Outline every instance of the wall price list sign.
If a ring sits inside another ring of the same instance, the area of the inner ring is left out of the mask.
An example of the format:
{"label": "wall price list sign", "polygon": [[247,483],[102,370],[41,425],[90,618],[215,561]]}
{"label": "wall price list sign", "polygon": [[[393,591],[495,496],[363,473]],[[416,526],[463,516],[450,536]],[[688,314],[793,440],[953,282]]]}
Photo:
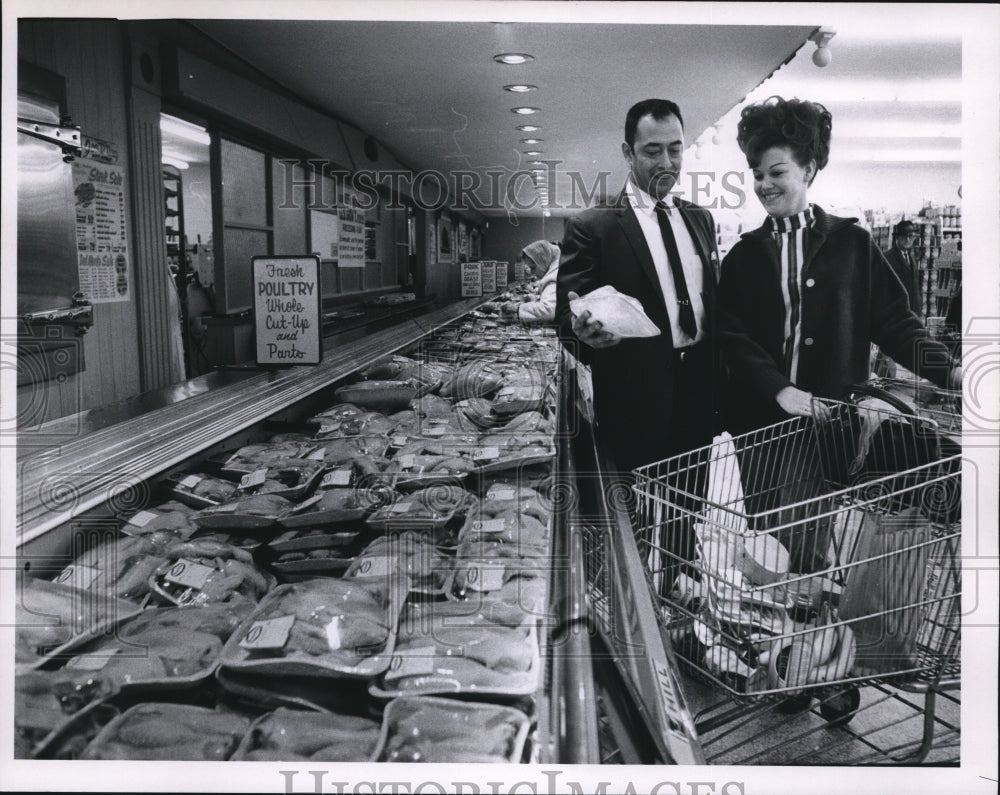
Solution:
{"label": "wall price list sign", "polygon": [[463,298],[468,297],[477,297],[482,296],[484,292],[482,268],[480,263],[476,262],[474,263],[462,263],[461,268],[461,293]]}
{"label": "wall price list sign", "polygon": [[74,159],[73,174],[80,292],[92,303],[105,303],[130,300],[130,292],[126,213],[126,175],[123,168],[117,164],[117,149],[113,144],[85,137],[83,143],[84,156]]}
{"label": "wall price list sign", "polygon": [[257,363],[263,365],[289,365],[318,364],[322,358],[322,342],[320,264],[319,256],[264,256],[252,258],[252,280]]}

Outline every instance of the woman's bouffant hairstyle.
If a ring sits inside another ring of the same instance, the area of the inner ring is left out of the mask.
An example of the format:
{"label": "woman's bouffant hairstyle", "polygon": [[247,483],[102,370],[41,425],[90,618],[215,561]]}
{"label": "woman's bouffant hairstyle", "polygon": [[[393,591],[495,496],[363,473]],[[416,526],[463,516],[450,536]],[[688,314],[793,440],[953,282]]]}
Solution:
{"label": "woman's bouffant hairstyle", "polygon": [[751,105],[743,109],[737,131],[737,143],[745,155],[751,168],[756,168],[765,152],[774,146],[789,147],[798,165],[804,166],[811,160],[815,160],[818,172],[828,164],[832,129],[832,114],[820,103],[795,99],[786,100],[778,96],[773,96],[762,102]]}

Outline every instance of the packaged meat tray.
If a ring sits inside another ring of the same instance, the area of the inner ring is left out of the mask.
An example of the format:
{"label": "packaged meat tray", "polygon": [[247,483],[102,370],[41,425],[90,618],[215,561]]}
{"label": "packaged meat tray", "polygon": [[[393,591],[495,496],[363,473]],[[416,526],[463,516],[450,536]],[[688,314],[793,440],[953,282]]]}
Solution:
{"label": "packaged meat tray", "polygon": [[371,677],[385,670],[392,654],[398,617],[410,584],[405,577],[357,578],[352,579],[318,578],[278,586],[260,604],[251,616],[226,645],[222,657],[222,668],[258,673],[304,675],[320,677]]}
{"label": "packaged meat tray", "polygon": [[505,429],[498,429],[489,434],[482,436],[479,441],[480,447],[473,452],[472,457],[477,466],[477,473],[488,474],[540,464],[549,464],[554,459],[556,451],[549,434],[537,432],[530,433],[509,431]]}
{"label": "packaged meat tray", "polygon": [[141,611],[140,604],[126,599],[106,598],[94,598],[82,590],[63,583],[46,581],[25,576],[18,589],[18,597],[15,607],[15,664],[18,671],[36,667],[50,660],[64,656],[72,649],[102,633],[116,622]]}
{"label": "packaged meat tray", "polygon": [[501,511],[486,511],[483,507],[489,503],[484,501],[480,503],[480,509],[469,514],[459,533],[458,539],[460,543],[482,540],[503,542],[512,544],[525,543],[535,546],[544,546],[548,540],[548,527],[534,516],[516,509]]}
{"label": "packaged meat tray", "polygon": [[[99,734],[102,729],[121,714],[120,710],[107,700],[96,700],[69,717],[34,747],[30,754],[31,758],[42,760],[75,760],[81,757],[92,740]],[[17,748],[17,738],[15,734],[15,748]],[[14,757],[19,758],[16,751]]]}
{"label": "packaged meat tray", "polygon": [[237,495],[237,485],[232,481],[197,472],[184,475],[175,475],[164,479],[163,484],[171,495],[178,501],[192,508],[200,509],[223,504],[232,500]]}
{"label": "packaged meat tray", "polygon": [[238,480],[244,475],[263,467],[271,466],[274,462],[286,459],[306,459],[314,452],[317,444],[313,441],[307,442],[289,442],[253,444],[242,447],[234,453],[212,458],[206,462],[208,466],[215,467],[226,477]]}
{"label": "packaged meat tray", "polygon": [[314,459],[333,467],[344,465],[350,465],[365,473],[379,472],[378,460],[384,457],[390,446],[390,436],[378,434],[363,434],[354,436],[324,439],[317,443],[318,447],[313,453]]}
{"label": "packaged meat tray", "polygon": [[[349,528],[357,525],[367,514],[372,506],[369,497],[360,489],[350,488],[345,485],[322,489],[311,497],[295,506],[276,521],[280,526],[287,529],[320,528],[328,529],[339,528]],[[335,483],[351,482],[351,473],[347,470],[339,479],[333,478],[326,482]],[[327,474],[336,476],[336,472]]]}
{"label": "packaged meat tray", "polygon": [[481,518],[490,518],[506,512],[513,511],[534,517],[544,524],[548,523],[551,513],[551,503],[535,489],[525,486],[502,483],[494,483],[487,488],[484,499],[478,507]]}
{"label": "packaged meat tray", "polygon": [[373,380],[362,381],[337,389],[334,394],[340,401],[353,404],[362,408],[387,414],[406,408],[412,399],[431,390],[435,385],[423,385],[411,380]]}
{"label": "packaged meat tray", "polygon": [[491,360],[484,358],[480,358],[464,364],[456,368],[450,381],[441,387],[439,394],[457,401],[474,398],[490,397],[502,386],[503,380],[502,374]]}
{"label": "packaged meat tray", "polygon": [[204,509],[194,517],[195,524],[201,529],[252,532],[269,531],[277,525],[277,520],[292,510],[296,504],[285,497],[276,494],[243,495],[229,503]]}
{"label": "packaged meat tray", "polygon": [[366,717],[279,708],[254,721],[231,759],[237,761],[290,761],[353,762],[373,762],[378,747],[381,731],[381,723]]}
{"label": "packaged meat tray", "polygon": [[467,510],[475,501],[473,495],[458,485],[448,483],[423,488],[411,494],[404,495],[378,509],[368,520],[368,524],[376,528],[387,531],[420,530],[435,530],[442,529],[462,512]]}
{"label": "packaged meat tray", "polygon": [[108,683],[117,691],[142,692],[179,689],[193,686],[210,677],[214,671],[224,644],[248,616],[254,606],[249,602],[207,605],[197,609],[179,608],[151,608],[119,624],[113,637],[102,637],[79,647],[76,654],[67,661],[62,674],[85,673]]}
{"label": "packaged meat tray", "polygon": [[247,601],[255,603],[275,585],[275,579],[257,566],[251,553],[240,547],[205,539],[177,543],[164,552],[165,562],[150,576],[150,589],[165,603],[185,607],[235,601]]}
{"label": "packaged meat tray", "polygon": [[[251,671],[220,667],[215,670],[215,680],[227,696],[227,700],[255,714],[284,707],[297,711],[324,712],[357,711],[366,708],[368,697],[367,690],[349,684],[332,686],[328,680],[318,684],[317,676],[282,674],[278,676],[266,672],[262,674]],[[345,679],[344,684],[354,681]]]}
{"label": "packaged meat tray", "polygon": [[375,539],[353,560],[345,573],[345,578],[358,576],[367,577],[385,577],[402,574],[409,579],[411,592],[433,595],[444,593],[451,576],[453,558],[437,548],[428,536],[410,532],[404,532]]}
{"label": "packaged meat tray", "polygon": [[127,535],[137,536],[142,535],[149,535],[162,531],[167,531],[181,537],[187,537],[197,529],[193,521],[195,511],[191,504],[181,500],[176,500],[142,510],[130,516],[122,527],[122,532]]}
{"label": "packaged meat tray", "polygon": [[249,728],[249,720],[243,716],[190,705],[163,703],[144,703],[131,708],[107,724],[87,747],[81,758],[85,760],[159,760],[182,761],[224,761],[230,758]]}
{"label": "packaged meat tray", "polygon": [[82,710],[108,697],[115,689],[111,682],[87,671],[62,670],[56,671],[33,670],[20,672],[14,678],[14,698],[15,758],[30,758],[53,734],[57,732]]}
{"label": "packaged meat tray", "polygon": [[327,419],[320,423],[315,435],[315,440],[320,441],[330,438],[343,438],[362,435],[381,435],[388,434],[392,429],[394,422],[384,414],[379,412],[362,411],[358,414],[346,416],[339,420]]}
{"label": "packaged meat tray", "polygon": [[261,495],[270,494],[294,501],[298,501],[308,496],[317,486],[325,470],[325,465],[323,461],[308,459],[275,459],[268,464],[248,472],[241,477],[238,488],[240,494],[248,494]]}
{"label": "packaged meat tray", "polygon": [[79,588],[84,591],[109,597],[141,601],[149,594],[149,576],[167,560],[166,550],[176,544],[183,541],[184,536],[168,530],[162,530],[138,536],[120,535],[108,532],[102,533],[98,543],[80,555],[55,578],[56,582]]}
{"label": "packaged meat tray", "polygon": [[409,605],[401,618],[394,655],[387,670],[370,688],[372,695],[383,699],[399,695],[468,693],[501,697],[519,697],[534,694],[539,686],[540,657],[537,635],[538,616],[516,603],[492,595],[479,599]]}
{"label": "packaged meat tray", "polygon": [[389,702],[384,713],[377,761],[398,763],[417,762],[440,763],[519,763],[522,759],[530,725],[529,718],[522,712],[511,707],[441,698],[404,696]]}
{"label": "packaged meat tray", "polygon": [[323,527],[312,527],[287,531],[268,543],[268,548],[273,555],[281,555],[294,552],[307,552],[319,549],[341,549],[349,546],[355,542],[364,530],[364,526],[339,528],[334,524]]}

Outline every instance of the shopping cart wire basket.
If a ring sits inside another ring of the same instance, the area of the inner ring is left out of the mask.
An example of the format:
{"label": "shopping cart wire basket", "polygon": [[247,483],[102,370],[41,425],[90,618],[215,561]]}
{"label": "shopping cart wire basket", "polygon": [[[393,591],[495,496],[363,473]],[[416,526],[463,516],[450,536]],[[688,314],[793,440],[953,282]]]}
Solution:
{"label": "shopping cart wire basket", "polygon": [[857,402],[815,400],[813,417],[798,417],[736,438],[724,434],[709,446],[636,470],[636,539],[660,612],[660,620],[682,663],[733,700],[743,704],[814,695],[821,698],[823,716],[842,727],[858,709],[857,686],[867,683],[920,692],[957,688],[960,671],[961,519],[961,449],[933,419],[901,411],[895,403],[866,394]]}

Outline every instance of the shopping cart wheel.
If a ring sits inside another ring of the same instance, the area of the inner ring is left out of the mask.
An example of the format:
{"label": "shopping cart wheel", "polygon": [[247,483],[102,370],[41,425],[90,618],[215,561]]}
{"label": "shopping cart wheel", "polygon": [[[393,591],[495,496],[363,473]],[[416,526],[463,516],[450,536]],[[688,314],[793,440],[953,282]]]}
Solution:
{"label": "shopping cart wheel", "polygon": [[833,727],[841,727],[847,725],[856,713],[861,701],[860,691],[858,687],[852,686],[839,691],[835,691],[821,698],[819,706],[820,714]]}

